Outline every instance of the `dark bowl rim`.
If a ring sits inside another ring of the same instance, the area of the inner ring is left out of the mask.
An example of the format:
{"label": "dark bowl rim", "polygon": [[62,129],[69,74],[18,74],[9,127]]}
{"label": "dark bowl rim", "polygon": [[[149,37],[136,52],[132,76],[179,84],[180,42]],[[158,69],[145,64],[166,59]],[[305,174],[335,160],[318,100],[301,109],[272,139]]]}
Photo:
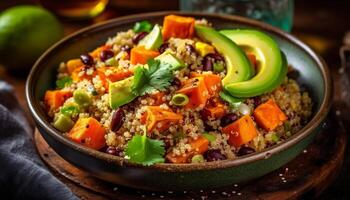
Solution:
{"label": "dark bowl rim", "polygon": [[[328,67],[324,60],[320,57],[305,44],[292,35],[270,25],[250,19],[242,17],[230,15],[192,12],[170,11],[161,11],[159,12],[153,12],[130,15],[109,20],[104,22],[89,26],[65,37],[56,43],[43,53],[35,63],[28,76],[25,90],[27,103],[30,111],[36,123],[55,139],[67,146],[80,152],[94,157],[100,159],[123,166],[152,169],[156,170],[172,172],[185,172],[199,170],[220,169],[234,167],[241,165],[246,164],[265,159],[289,148],[302,140],[313,132],[322,122],[325,118],[331,106],[332,82]],[[39,66],[48,54],[55,51],[57,47],[78,37],[88,32],[124,24],[129,23],[135,19],[139,19],[159,17],[169,14],[173,14],[186,15],[205,18],[210,17],[234,21],[241,24],[256,27],[264,31],[272,33],[285,40],[297,46],[312,58],[321,72],[324,83],[324,96],[321,103],[320,108],[314,115],[312,119],[299,131],[290,138],[280,143],[259,152],[237,158],[220,161],[201,163],[178,164],[162,163],[149,166],[144,166],[129,162],[124,158],[114,156],[83,146],[72,141],[64,136],[51,125],[39,111],[40,102],[34,103],[34,92],[33,81],[35,81],[35,77],[39,75],[40,70]]]}

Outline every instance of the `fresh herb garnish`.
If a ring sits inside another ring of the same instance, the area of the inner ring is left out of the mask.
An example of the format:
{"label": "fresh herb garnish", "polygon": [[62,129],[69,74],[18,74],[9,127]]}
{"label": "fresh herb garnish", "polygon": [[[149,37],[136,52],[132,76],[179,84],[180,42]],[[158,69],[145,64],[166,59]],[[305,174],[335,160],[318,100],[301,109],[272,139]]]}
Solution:
{"label": "fresh herb garnish", "polygon": [[127,144],[126,150],[125,151],[126,155],[130,161],[135,163],[145,165],[143,166],[148,166],[152,165],[156,163],[162,163],[165,161],[163,157],[165,153],[164,142],[159,140],[151,139],[146,136],[146,132],[144,129],[144,133],[142,136],[137,134],[133,136],[133,137]]}
{"label": "fresh herb garnish", "polygon": [[151,31],[153,26],[152,25],[150,22],[146,21],[142,21],[140,22],[136,22],[133,28],[133,30],[135,33],[144,32],[149,32]]}
{"label": "fresh herb garnish", "polygon": [[145,68],[140,66],[135,69],[134,72],[134,78],[133,83],[131,87],[133,93],[136,95],[140,96],[151,93],[156,90],[163,91],[168,87],[170,86],[172,81],[174,77],[172,70],[172,66],[171,65],[166,63],[162,63],[158,60],[156,60],[152,59],[148,61],[148,69]]}
{"label": "fresh herb garnish", "polygon": [[56,83],[57,88],[60,89],[65,88],[63,87],[70,86],[73,82],[73,80],[68,76],[64,76],[66,77],[62,77],[62,78],[57,80]]}
{"label": "fresh herb garnish", "polygon": [[70,116],[75,116],[79,114],[80,110],[78,106],[72,105],[69,105],[65,106],[60,109],[60,113],[62,113],[64,115],[68,116],[72,117]]}

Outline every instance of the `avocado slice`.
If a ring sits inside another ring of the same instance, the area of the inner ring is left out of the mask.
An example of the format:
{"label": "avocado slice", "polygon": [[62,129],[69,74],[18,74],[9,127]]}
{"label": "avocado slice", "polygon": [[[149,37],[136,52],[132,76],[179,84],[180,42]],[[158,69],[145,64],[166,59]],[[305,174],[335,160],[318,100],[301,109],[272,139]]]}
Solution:
{"label": "avocado slice", "polygon": [[253,70],[249,61],[242,49],[231,40],[212,28],[199,25],[195,26],[196,33],[200,38],[211,43],[216,49],[220,53],[224,56],[226,63],[227,73],[222,82],[224,86],[229,84],[249,80],[253,75]]}
{"label": "avocado slice", "polygon": [[258,62],[258,66],[256,75],[252,79],[240,82],[237,82],[228,84],[224,84],[224,89],[228,92],[233,96],[238,97],[251,97],[260,95],[269,92],[273,90],[281,84],[285,77],[287,72],[287,61],[285,57],[279,48],[278,44],[269,36],[261,31],[246,29],[243,30],[237,29],[235,30],[224,30],[220,31],[221,33],[229,38],[237,44],[243,49],[247,52],[253,53],[256,57]]}
{"label": "avocado slice", "polygon": [[167,63],[171,65],[173,70],[179,70],[188,66],[183,62],[177,58],[171,53],[168,51],[166,51],[154,59],[158,60],[163,63]]}
{"label": "avocado slice", "polygon": [[109,103],[111,108],[114,109],[115,109],[130,102],[136,98],[137,97],[136,95],[132,93],[131,88],[132,82],[133,84],[133,79],[134,77],[133,76],[123,80],[112,83],[109,84]]}
{"label": "avocado slice", "polygon": [[153,28],[151,32],[139,42],[139,45],[145,47],[145,49],[152,50],[156,50],[160,47],[163,42],[161,29],[159,25],[157,23]]}

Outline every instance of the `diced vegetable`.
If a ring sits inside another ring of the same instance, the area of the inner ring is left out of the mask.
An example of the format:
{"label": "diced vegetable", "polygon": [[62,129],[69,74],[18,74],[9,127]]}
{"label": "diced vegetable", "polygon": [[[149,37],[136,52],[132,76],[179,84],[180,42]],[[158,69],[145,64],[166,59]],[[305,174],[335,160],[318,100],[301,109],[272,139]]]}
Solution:
{"label": "diced vegetable", "polygon": [[214,71],[219,73],[224,71],[225,69],[225,67],[223,63],[221,63],[215,62],[213,65],[213,69]]}
{"label": "diced vegetable", "polygon": [[56,81],[56,85],[58,89],[63,89],[65,87],[70,86],[73,82],[73,80],[68,76],[64,76],[66,77],[63,77],[59,79]]}
{"label": "diced vegetable", "polygon": [[148,166],[157,163],[163,163],[165,159],[163,157],[165,153],[164,142],[160,140],[151,139],[146,136],[147,135],[146,130],[145,132],[142,136],[137,134],[133,136],[133,137],[127,144],[127,146],[125,150],[125,153],[128,159],[132,162],[146,166]]}
{"label": "diced vegetable", "polygon": [[221,91],[219,94],[220,98],[225,101],[229,103],[231,107],[237,108],[244,100],[245,99],[237,98],[232,96],[228,93],[225,91]]}
{"label": "diced vegetable", "polygon": [[74,117],[78,115],[80,111],[79,107],[78,105],[70,104],[68,105],[66,105],[62,107],[61,106],[60,113],[69,117]]}
{"label": "diced vegetable", "polygon": [[257,60],[255,55],[251,53],[247,53],[247,57],[251,63],[254,68],[255,68],[257,64]]}
{"label": "diced vegetable", "polygon": [[75,69],[83,66],[84,65],[81,60],[82,59],[71,59],[73,60],[69,60],[66,64],[67,70],[69,74],[72,74]]}
{"label": "diced vegetable", "polygon": [[162,35],[163,33],[163,39],[166,40],[170,39],[171,37],[178,38],[190,38],[192,37],[194,33],[194,29],[195,19],[191,17],[185,17],[174,15],[167,15],[169,16],[165,16],[163,24],[163,30]]}
{"label": "diced vegetable", "polygon": [[192,157],[193,156],[197,154],[202,154],[208,150],[209,142],[209,140],[202,136],[199,136],[198,138],[194,140],[192,139],[189,143],[190,147],[191,145],[191,150],[182,155],[179,156],[175,155],[171,152],[169,152],[166,156],[166,158],[169,162],[174,163],[185,163],[189,162]]}
{"label": "diced vegetable", "polygon": [[276,134],[274,134],[271,136],[271,140],[276,143],[280,141],[280,137]]}
{"label": "diced vegetable", "polygon": [[203,133],[202,136],[209,140],[209,142],[212,142],[216,140],[216,136],[212,134],[207,133]]}
{"label": "diced vegetable", "polygon": [[203,57],[208,54],[211,53],[215,53],[215,51],[214,47],[210,45],[203,42],[196,42],[195,44],[195,48],[196,50],[199,54],[200,55]]}
{"label": "diced vegetable", "polygon": [[49,90],[45,92],[44,102],[46,106],[49,111],[57,110],[59,107],[63,105],[63,104],[66,100],[67,99],[72,96],[72,92],[68,91],[60,90]]}
{"label": "diced vegetable", "polygon": [[68,134],[68,137],[74,141],[88,147],[98,150],[105,146],[105,137],[106,131],[104,127],[95,119],[91,117],[87,118],[79,118],[78,120]]}
{"label": "diced vegetable", "polygon": [[179,106],[185,106],[189,101],[188,95],[187,97],[185,94],[176,94],[172,97],[171,101],[174,105]]}
{"label": "diced vegetable", "polygon": [[249,115],[245,115],[236,121],[227,126],[222,129],[222,132],[228,135],[229,137],[228,142],[229,144],[234,146],[237,148],[244,144],[248,143],[249,142],[255,138],[258,134],[258,133],[253,121]]}
{"label": "diced vegetable", "polygon": [[191,77],[202,77],[204,78],[204,82],[208,91],[210,96],[218,96],[219,90],[220,92],[222,87],[221,80],[220,76],[213,74],[201,74],[193,72],[191,73]]}
{"label": "diced vegetable", "polygon": [[134,100],[137,96],[132,92],[131,87],[132,86],[134,77],[133,76],[123,80],[112,83],[109,84],[109,102],[110,106],[112,109],[116,109],[123,105],[124,105]]}
{"label": "diced vegetable", "polygon": [[201,163],[205,161],[203,155],[199,154],[195,155],[194,155],[191,160],[191,163]]}
{"label": "diced vegetable", "polygon": [[287,117],[275,102],[271,99],[268,100],[268,101],[264,103],[259,105],[254,111],[254,117],[257,124],[263,128],[268,131],[272,131],[279,126],[284,124],[282,123],[287,120]]}
{"label": "diced vegetable", "polygon": [[90,54],[93,58],[97,58],[101,55],[100,54],[102,51],[111,49],[111,46],[107,45],[106,45],[99,47],[95,49],[95,50],[90,53]]}
{"label": "diced vegetable", "polygon": [[130,58],[130,63],[134,65],[137,64],[146,64],[148,61],[149,60],[158,56],[159,54],[159,52],[157,51],[144,49],[146,48],[143,46],[138,46],[131,49]]}
{"label": "diced vegetable", "polygon": [[81,106],[85,107],[90,105],[91,101],[91,97],[87,91],[80,89],[74,91],[73,96],[75,103],[76,103],[80,106]]}
{"label": "diced vegetable", "polygon": [[219,102],[218,102],[214,104],[216,105],[208,105],[201,111],[201,115],[206,119],[219,119],[223,117],[226,113],[225,105]]}
{"label": "diced vegetable", "polygon": [[118,66],[119,63],[118,62],[114,57],[107,59],[105,62],[106,65],[109,66]]}
{"label": "diced vegetable", "polygon": [[150,32],[152,29],[152,25],[149,21],[143,20],[145,21],[137,22],[136,22],[133,28],[133,30],[135,33],[146,32]]}
{"label": "diced vegetable", "polygon": [[115,67],[99,67],[97,70],[97,74],[98,74],[101,80],[103,85],[107,90],[108,92],[109,84],[110,82],[114,82],[122,80],[127,78],[133,75],[133,72],[130,70],[121,70]]}
{"label": "diced vegetable", "polygon": [[203,107],[207,104],[206,103],[210,96],[203,77],[196,77],[190,79],[186,81],[183,87],[179,89],[176,93],[181,93],[187,95],[189,98],[189,102],[185,107],[190,109],[192,108]]}
{"label": "diced vegetable", "polygon": [[163,92],[158,92],[154,94],[149,95],[151,96],[151,97],[154,101],[153,105],[156,106],[158,106],[164,103],[164,101],[165,103],[164,98],[166,94]]}
{"label": "diced vegetable", "polygon": [[168,51],[166,51],[154,59],[159,60],[163,63],[167,63],[171,65],[172,66],[172,70],[179,70],[183,68],[187,67],[187,66],[184,62],[177,58],[171,53]]}
{"label": "diced vegetable", "polygon": [[163,42],[162,36],[161,29],[157,23],[153,28],[152,31],[141,40],[140,41],[138,44],[138,45],[143,46],[148,50],[156,50],[160,47]]}
{"label": "diced vegetable", "polygon": [[151,134],[151,131],[155,129],[159,131],[160,132],[167,130],[172,123],[176,124],[177,123],[181,120],[182,120],[182,115],[175,113],[171,110],[163,109],[158,106],[148,106],[147,105],[146,112],[143,116],[143,120],[141,120],[141,124],[146,124],[148,133]]}
{"label": "diced vegetable", "polygon": [[60,114],[54,122],[53,126],[60,131],[64,132],[68,132],[74,125],[74,123],[71,119],[71,118],[65,115],[61,114]]}

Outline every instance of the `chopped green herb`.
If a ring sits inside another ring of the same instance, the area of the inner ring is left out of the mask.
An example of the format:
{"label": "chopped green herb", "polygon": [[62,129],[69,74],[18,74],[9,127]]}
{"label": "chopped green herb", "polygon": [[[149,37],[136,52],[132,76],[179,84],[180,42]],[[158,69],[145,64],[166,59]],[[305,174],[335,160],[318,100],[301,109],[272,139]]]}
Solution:
{"label": "chopped green herb", "polygon": [[135,33],[144,32],[149,32],[151,31],[153,26],[152,25],[150,22],[146,21],[142,21],[140,22],[136,22],[133,28],[133,30]]}
{"label": "chopped green herb", "polygon": [[151,139],[146,136],[146,132],[145,130],[142,136],[137,134],[133,136],[131,140],[127,143],[127,146],[125,152],[130,161],[135,163],[145,165],[143,166],[148,166],[152,165],[156,163],[162,163],[165,161],[163,157],[165,153],[164,142],[159,140]]}
{"label": "chopped green herb", "polygon": [[78,106],[72,105],[65,105],[67,106],[63,106],[60,110],[60,114],[61,112],[62,114],[70,117],[75,116],[77,116],[79,114],[80,110]]}
{"label": "chopped green herb", "polygon": [[105,64],[109,66],[118,66],[118,61],[113,57],[105,61]]}
{"label": "chopped green herb", "polygon": [[148,69],[145,68],[140,66],[135,69],[134,72],[134,78],[133,83],[131,87],[133,93],[136,95],[140,96],[151,93],[156,90],[163,91],[168,87],[171,85],[171,81],[173,80],[174,76],[172,72],[171,65],[170,65],[166,63],[161,63],[161,62],[157,60],[152,59],[148,61]]}
{"label": "chopped green herb", "polygon": [[280,141],[280,137],[276,134],[273,134],[271,137],[272,141],[276,143]]}
{"label": "chopped green herb", "polygon": [[60,89],[64,88],[65,87],[70,86],[73,82],[73,80],[68,76],[64,76],[66,77],[62,77],[62,78],[57,80],[56,83],[57,88]]}
{"label": "chopped green herb", "polygon": [[212,134],[207,133],[203,133],[202,135],[211,142],[215,141],[216,140],[216,136]]}

